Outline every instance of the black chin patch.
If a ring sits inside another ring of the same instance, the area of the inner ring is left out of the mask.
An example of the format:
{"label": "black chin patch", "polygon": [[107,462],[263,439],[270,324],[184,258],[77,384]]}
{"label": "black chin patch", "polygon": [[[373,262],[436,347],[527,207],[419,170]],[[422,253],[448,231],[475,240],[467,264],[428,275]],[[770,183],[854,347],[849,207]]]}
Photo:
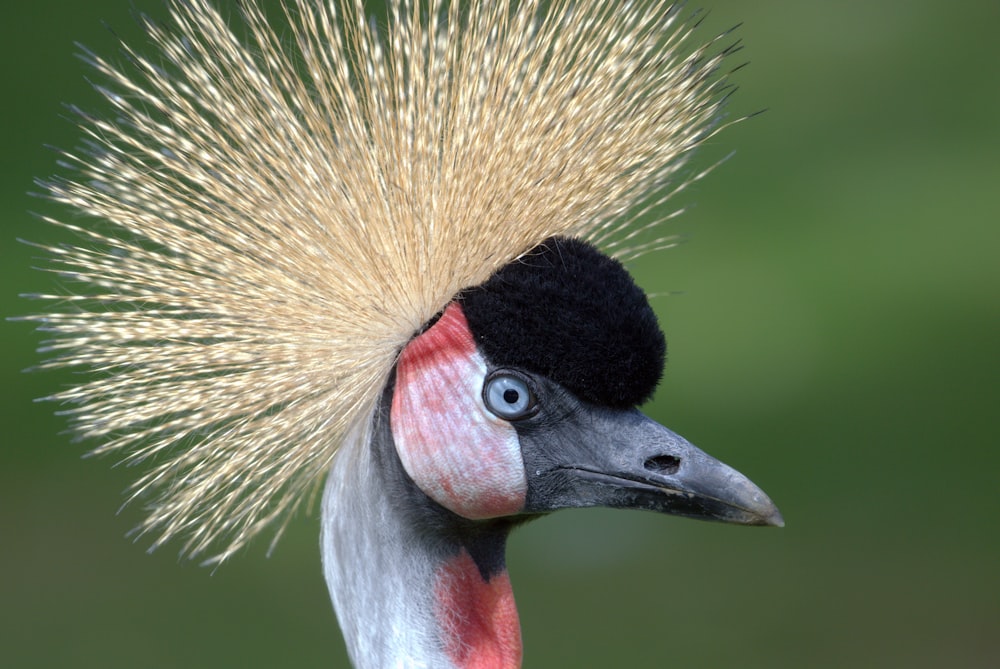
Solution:
{"label": "black chin patch", "polygon": [[551,237],[525,256],[501,268],[485,284],[466,290],[458,297],[478,347],[494,366],[515,367],[550,378],[586,401],[617,409],[639,405],[651,396],[662,375],[666,350],[665,338],[643,291],[638,287],[621,263],[607,256],[588,243],[570,238]]}

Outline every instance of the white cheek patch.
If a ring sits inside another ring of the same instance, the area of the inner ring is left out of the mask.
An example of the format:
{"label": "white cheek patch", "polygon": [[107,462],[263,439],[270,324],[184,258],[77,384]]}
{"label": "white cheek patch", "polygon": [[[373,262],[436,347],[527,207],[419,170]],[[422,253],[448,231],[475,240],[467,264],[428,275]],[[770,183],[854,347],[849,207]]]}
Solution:
{"label": "white cheek patch", "polygon": [[434,325],[407,345],[400,356],[391,411],[391,426],[397,452],[406,471],[421,490],[438,503],[459,515],[471,519],[482,519],[516,514],[524,508],[527,483],[517,435],[513,426],[489,412],[482,399],[482,388],[487,369],[484,358],[477,350],[460,306],[452,302]]}

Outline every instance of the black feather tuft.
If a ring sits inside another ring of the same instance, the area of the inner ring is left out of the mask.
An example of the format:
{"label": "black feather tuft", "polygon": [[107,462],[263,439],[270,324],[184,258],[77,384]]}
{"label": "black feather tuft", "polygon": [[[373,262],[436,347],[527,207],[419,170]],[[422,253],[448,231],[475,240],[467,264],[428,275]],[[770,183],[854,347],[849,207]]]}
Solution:
{"label": "black feather tuft", "polygon": [[666,341],[645,295],[619,261],[608,257],[590,244],[576,239],[553,236],[523,257],[503,267],[481,286],[464,291],[459,299],[479,349],[493,365],[516,367],[545,376],[576,394],[580,399],[601,405],[618,408],[635,406],[650,398],[662,375],[666,351]]}

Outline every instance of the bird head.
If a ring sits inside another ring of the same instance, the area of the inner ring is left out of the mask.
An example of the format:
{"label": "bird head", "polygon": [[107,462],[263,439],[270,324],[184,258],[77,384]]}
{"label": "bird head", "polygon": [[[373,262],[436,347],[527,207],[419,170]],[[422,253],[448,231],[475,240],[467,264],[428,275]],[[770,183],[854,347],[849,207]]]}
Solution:
{"label": "bird head", "polygon": [[[520,642],[512,594],[502,566],[505,531],[516,521],[567,507],[630,507],[747,524],[781,524],[775,505],[747,479],[638,412],[663,374],[666,342],[645,296],[617,259],[669,245],[669,235],[639,243],[663,202],[708,172],[686,170],[689,152],[724,126],[722,107],[731,90],[723,62],[740,47],[723,34],[701,45],[688,45],[698,16],[684,16],[683,3],[584,1],[467,3],[433,0],[391,1],[384,31],[361,0],[286,0],[287,27],[273,28],[256,0],[239,3],[239,27],[209,0],[171,0],[168,24],[140,19],[155,52],[147,57],[124,44],[124,66],[84,50],[109,111],[77,114],[85,145],[64,153],[59,165],[71,174],[39,182],[50,198],[75,212],[71,219],[44,218],[79,237],[77,243],[46,245],[50,269],[74,288],[38,295],[53,307],[30,318],[50,337],[42,367],[90,370],[94,378],[53,394],[78,437],[97,440],[95,451],[148,467],[131,490],[149,509],[137,532],[155,536],[154,547],[183,536],[182,554],[221,563],[270,526],[280,529],[325,478],[321,526],[324,570],[352,657],[359,666],[518,666]],[[409,521],[444,518],[444,531]]]}
{"label": "bird head", "polygon": [[781,515],[767,496],[747,478],[639,412],[636,407],[651,397],[662,375],[667,342],[646,297],[621,264],[581,240],[556,237],[499,270],[484,284],[462,292],[432,323],[403,349],[397,364],[390,419],[395,449],[408,476],[433,502],[466,519],[477,520],[544,513],[562,508],[599,506],[645,509],[691,517],[755,525],[782,525]]}

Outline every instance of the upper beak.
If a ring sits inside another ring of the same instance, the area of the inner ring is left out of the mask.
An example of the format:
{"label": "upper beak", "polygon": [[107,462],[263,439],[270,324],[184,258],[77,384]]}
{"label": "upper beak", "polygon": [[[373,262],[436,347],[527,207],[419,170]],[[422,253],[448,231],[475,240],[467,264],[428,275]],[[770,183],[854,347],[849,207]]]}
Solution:
{"label": "upper beak", "polygon": [[[652,510],[682,516],[750,525],[784,526],[779,510],[764,492],[741,473],[708,455],[681,437],[635,410],[591,409],[545,434],[521,436],[522,447],[529,484],[525,512],[541,512],[570,507],[601,506]],[[551,447],[553,438],[560,442],[556,448]]]}

